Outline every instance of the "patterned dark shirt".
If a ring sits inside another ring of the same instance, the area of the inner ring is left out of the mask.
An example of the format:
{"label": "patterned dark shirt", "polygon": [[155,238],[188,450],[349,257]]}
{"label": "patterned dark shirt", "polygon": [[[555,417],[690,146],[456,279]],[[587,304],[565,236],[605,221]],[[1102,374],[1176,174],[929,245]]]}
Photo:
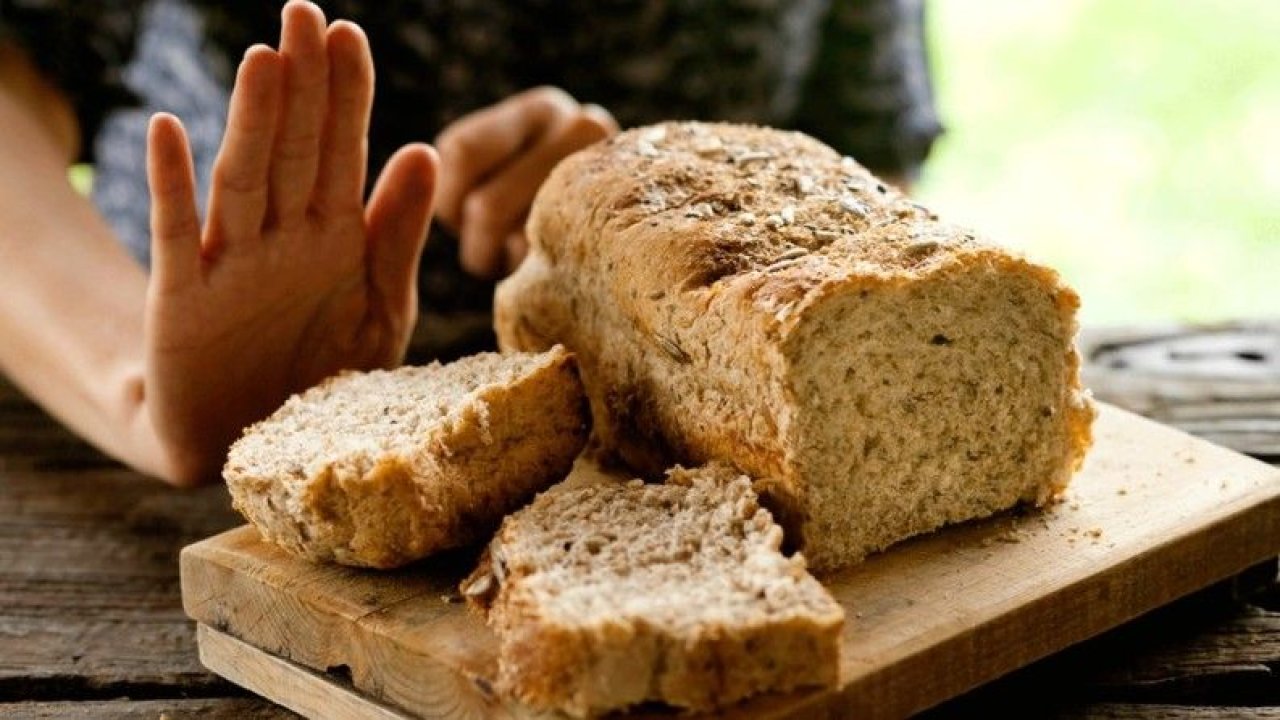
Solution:
{"label": "patterned dark shirt", "polygon": [[[923,0],[527,0],[518,3],[489,0],[322,1],[327,15],[359,21],[369,35],[378,75],[370,148],[371,176],[402,143],[431,139],[452,120],[531,86],[560,85],[579,99],[606,106],[624,127],[667,119],[707,119],[745,121],[805,130],[883,174],[913,178],[940,129],[933,105],[923,41]],[[202,202],[223,127],[232,71],[251,42],[274,42],[280,32],[278,3],[199,0],[0,0],[0,40],[17,40],[72,99],[80,119],[86,159],[95,162],[94,201],[135,256],[147,263],[149,246],[144,154],[146,120],[153,111],[166,110],[181,116],[191,136]],[[420,298],[430,314],[487,312],[493,285],[467,277],[458,267],[456,242],[434,230],[422,263]]]}

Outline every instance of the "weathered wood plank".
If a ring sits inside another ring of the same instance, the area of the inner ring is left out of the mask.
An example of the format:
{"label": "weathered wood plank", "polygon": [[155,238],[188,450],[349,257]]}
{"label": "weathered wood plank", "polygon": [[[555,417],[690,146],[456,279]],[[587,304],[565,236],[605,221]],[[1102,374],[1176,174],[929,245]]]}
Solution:
{"label": "weathered wood plank", "polygon": [[[1280,638],[1280,607],[1266,608],[1280,588],[1276,583],[1277,565],[1274,560],[1251,568],[1238,579],[1223,582],[1153,612],[1090,641],[1046,659],[941,706],[923,716],[931,720],[978,717],[1050,716],[1053,708],[1079,710],[1095,704],[1157,704],[1206,707],[1239,705],[1280,706],[1280,653],[1275,650]],[[1256,640],[1241,638],[1241,617],[1251,619],[1244,624]],[[1246,707],[1234,717],[1249,717]]]}
{"label": "weathered wood plank", "polygon": [[1263,707],[1175,705],[1171,704],[1136,704],[1098,703],[1056,713],[1050,717],[1062,720],[1280,720],[1280,706]]}
{"label": "weathered wood plank", "polygon": [[1188,632],[1165,628],[1160,641],[1147,652],[1128,659],[1097,678],[1096,684],[1108,687],[1156,687],[1168,683],[1184,683],[1189,680],[1211,676],[1244,675],[1258,675],[1265,682],[1276,682],[1275,691],[1280,696],[1280,678],[1273,674],[1270,665],[1280,659],[1280,613],[1247,604],[1219,622]]}
{"label": "weathered wood plank", "polygon": [[273,697],[277,702],[308,717],[330,720],[411,720],[408,716],[357,693],[352,688],[330,676],[323,676],[298,665],[271,655],[232,637],[203,625],[197,626],[202,662],[212,670],[255,692]]}
{"label": "weathered wood plank", "polygon": [[1097,327],[1084,329],[1080,336],[1080,346],[1087,363],[1142,374],[1218,380],[1234,378],[1244,381],[1274,381],[1280,373],[1280,319],[1272,321],[1262,321],[1192,326],[1173,325],[1132,327]]}
{"label": "weathered wood plank", "polygon": [[1257,455],[1280,458],[1280,322],[1189,328],[1120,328],[1094,329],[1082,333],[1083,379],[1097,397],[1231,448]]}
{"label": "weathered wood plank", "polygon": [[201,699],[129,700],[37,702],[0,703],[0,716],[9,720],[167,720],[296,720],[297,715],[265,700],[254,698],[208,698]]}
{"label": "weathered wood plank", "polygon": [[0,700],[100,698],[131,694],[223,693],[231,688],[199,665],[192,627],[182,613],[176,573],[178,550],[185,544],[238,523],[223,488],[213,487],[191,492],[179,492],[125,470],[43,471],[0,468]]}

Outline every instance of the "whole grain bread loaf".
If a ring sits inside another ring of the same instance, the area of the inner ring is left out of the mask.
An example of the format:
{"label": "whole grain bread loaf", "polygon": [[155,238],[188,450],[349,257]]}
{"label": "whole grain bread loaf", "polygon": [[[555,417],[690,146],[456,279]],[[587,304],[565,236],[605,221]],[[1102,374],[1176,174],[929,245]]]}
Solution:
{"label": "whole grain bread loaf", "polygon": [[948,224],[822,144],[799,133],[736,125],[673,123],[628,131],[567,159],[556,168],[537,196],[527,228],[532,249],[524,264],[497,290],[495,311],[499,343],[506,350],[538,350],[562,342],[578,355],[600,442],[644,473],[655,474],[674,462],[730,461],[755,478],[765,501],[816,569],[835,569],[911,535],[1008,508],[1020,501],[1043,503],[1065,488],[1089,445],[1093,407],[1080,387],[1074,339],[1078,298],[1055,273]]}
{"label": "whole grain bread loaf", "polygon": [[455,362],[364,373],[346,372],[289,399],[274,415],[248,428],[231,449],[223,472],[236,508],[271,541],[307,559],[381,568],[395,567],[437,551],[484,540],[506,515],[528,501],[536,492],[563,478],[587,439],[587,405],[572,356],[559,346],[541,354],[475,355]]}
{"label": "whole grain bread loaf", "polygon": [[783,533],[757,501],[749,480],[721,465],[693,470],[673,469],[664,485],[608,482],[554,487],[505,520],[474,574],[461,584],[464,597],[484,611],[500,642],[498,689],[535,708],[590,716],[648,701],[701,711],[714,710],[758,693],[833,684],[837,681],[839,638],[845,612],[807,571],[800,555],[786,557],[779,551]]}

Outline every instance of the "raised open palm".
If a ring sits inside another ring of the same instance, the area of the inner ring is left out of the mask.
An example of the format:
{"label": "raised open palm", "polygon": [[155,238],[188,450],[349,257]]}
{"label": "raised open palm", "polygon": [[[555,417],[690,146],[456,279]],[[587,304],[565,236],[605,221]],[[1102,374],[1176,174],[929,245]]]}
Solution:
{"label": "raised open palm", "polygon": [[374,71],[367,41],[359,27],[343,21],[327,26],[322,12],[309,2],[287,4],[279,50],[257,45],[247,52],[237,74],[224,141],[214,168],[208,216],[202,227],[197,214],[192,160],[183,128],[173,116],[156,115],[149,132],[148,167],[152,198],[153,265],[147,304],[147,398],[155,428],[180,482],[196,482],[215,473],[228,445],[245,425],[266,415],[289,395],[343,368],[391,367],[401,362],[416,318],[416,270],[431,213],[438,161],[432,148],[419,144],[405,146],[387,163],[366,206],[363,198]]}

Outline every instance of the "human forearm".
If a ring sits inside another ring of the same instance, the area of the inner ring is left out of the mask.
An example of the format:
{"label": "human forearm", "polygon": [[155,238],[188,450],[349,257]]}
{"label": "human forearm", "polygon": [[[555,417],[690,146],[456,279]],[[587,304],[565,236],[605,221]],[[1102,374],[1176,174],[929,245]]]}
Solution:
{"label": "human forearm", "polygon": [[151,190],[152,266],[149,276],[128,257],[87,202],[70,191],[64,174],[68,151],[18,93],[0,94],[0,177],[0,266],[12,275],[0,293],[0,368],[73,429],[115,456],[179,485],[215,478],[228,446],[245,426],[265,416],[288,397],[343,369],[388,368],[401,362],[416,316],[415,274],[432,210],[438,160],[430,146],[408,144],[389,159],[366,202],[363,194],[374,77],[371,52],[362,30],[347,21],[329,24],[318,6],[294,0],[284,7],[280,49],[259,45],[247,52],[233,89],[224,143],[213,166],[207,216],[202,224],[197,211],[194,163],[178,118],[154,116],[148,139],[147,171]]}
{"label": "human forearm", "polygon": [[74,133],[65,132],[66,105],[22,68],[20,56],[8,52],[0,63],[0,153],[0,264],[5,276],[0,291],[0,369],[57,418],[101,449],[150,474],[172,476],[150,423],[143,384],[142,324],[146,282],[145,272],[123,250],[89,202],[72,190],[65,177]]}

